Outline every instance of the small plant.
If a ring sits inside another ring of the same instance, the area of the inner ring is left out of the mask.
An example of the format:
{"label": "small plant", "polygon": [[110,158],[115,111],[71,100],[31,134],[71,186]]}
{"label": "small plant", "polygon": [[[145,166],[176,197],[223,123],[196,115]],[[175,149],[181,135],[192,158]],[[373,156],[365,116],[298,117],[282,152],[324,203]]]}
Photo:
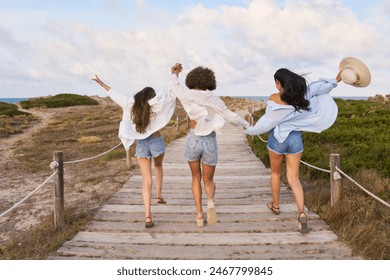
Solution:
{"label": "small plant", "polygon": [[80,144],[93,143],[97,143],[102,141],[102,138],[95,136],[85,136],[80,138],[79,137],[78,141]]}

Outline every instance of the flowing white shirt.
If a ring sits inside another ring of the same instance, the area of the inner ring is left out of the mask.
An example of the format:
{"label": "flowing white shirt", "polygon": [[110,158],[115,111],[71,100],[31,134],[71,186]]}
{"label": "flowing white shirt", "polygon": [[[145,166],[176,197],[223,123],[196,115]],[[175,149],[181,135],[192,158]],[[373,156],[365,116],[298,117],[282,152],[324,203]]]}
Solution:
{"label": "flowing white shirt", "polygon": [[166,126],[170,120],[175,110],[176,101],[176,97],[170,94],[170,92],[160,92],[153,98],[148,101],[154,114],[152,115],[149,126],[146,128],[146,132],[142,134],[136,131],[136,126],[131,119],[131,111],[134,104],[134,97],[135,93],[132,95],[128,95],[120,93],[112,89],[108,90],[108,96],[123,109],[123,115],[120,123],[118,136],[121,140],[126,150],[129,150],[130,146],[134,143],[135,139],[144,139],[150,136],[150,135]]}
{"label": "flowing white shirt", "polygon": [[274,128],[274,135],[279,143],[283,143],[291,131],[303,131],[320,133],[330,127],[335,121],[337,117],[338,111],[337,105],[329,92],[337,86],[337,82],[336,79],[321,79],[308,85],[305,98],[310,101],[310,111],[301,110],[297,112],[292,105],[282,105],[270,100],[267,101],[267,105],[265,113],[257,122],[254,126],[248,127],[244,132],[250,135],[259,135],[268,132]]}
{"label": "flowing white shirt", "polygon": [[208,135],[213,131],[220,135],[220,129],[225,125],[225,120],[237,126],[241,125],[245,127],[249,126],[249,123],[243,119],[237,114],[228,109],[223,101],[215,93],[208,90],[205,91],[189,89],[183,86],[179,83],[177,75],[172,74],[170,85],[170,90],[174,96],[175,96],[179,99],[190,119],[195,120],[197,123],[193,131],[196,136],[204,136]]}

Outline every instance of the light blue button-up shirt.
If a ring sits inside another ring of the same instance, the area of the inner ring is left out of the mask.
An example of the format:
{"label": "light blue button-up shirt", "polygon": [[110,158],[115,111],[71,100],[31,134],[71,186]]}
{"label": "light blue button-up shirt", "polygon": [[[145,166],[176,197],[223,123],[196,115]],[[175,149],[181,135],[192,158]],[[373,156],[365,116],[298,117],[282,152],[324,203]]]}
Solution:
{"label": "light blue button-up shirt", "polygon": [[250,135],[259,135],[268,132],[274,128],[274,135],[279,143],[283,143],[291,131],[303,131],[320,133],[330,127],[336,120],[338,112],[338,107],[329,92],[337,86],[337,82],[336,79],[321,79],[308,85],[305,98],[310,101],[310,111],[301,110],[296,112],[294,107],[290,105],[282,105],[270,100],[267,101],[267,105],[265,113],[254,126],[248,127],[244,132]]}

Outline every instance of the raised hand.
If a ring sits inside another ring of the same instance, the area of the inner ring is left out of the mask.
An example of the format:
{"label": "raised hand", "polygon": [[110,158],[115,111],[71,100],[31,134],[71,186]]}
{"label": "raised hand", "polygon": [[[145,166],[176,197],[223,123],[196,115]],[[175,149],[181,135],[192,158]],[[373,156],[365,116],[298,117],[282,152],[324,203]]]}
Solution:
{"label": "raised hand", "polygon": [[183,68],[182,64],[178,63],[175,64],[175,65],[171,67],[171,72],[172,74],[176,74],[178,77],[179,73],[183,70]]}
{"label": "raised hand", "polygon": [[111,89],[111,88],[102,81],[101,81],[99,77],[95,74],[95,78],[91,79],[97,82],[98,84],[108,91]]}

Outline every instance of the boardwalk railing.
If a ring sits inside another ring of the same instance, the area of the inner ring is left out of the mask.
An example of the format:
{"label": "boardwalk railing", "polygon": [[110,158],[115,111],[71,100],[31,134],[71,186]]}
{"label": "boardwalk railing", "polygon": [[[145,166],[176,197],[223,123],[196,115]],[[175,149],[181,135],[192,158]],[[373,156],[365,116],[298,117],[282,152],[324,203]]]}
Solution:
{"label": "boardwalk railing", "polygon": [[[341,199],[342,193],[342,175],[348,179],[356,185],[362,190],[377,201],[390,208],[390,204],[373,194],[363,187],[349,176],[340,169],[340,154],[330,154],[330,160],[329,167],[330,165],[330,170],[323,169],[300,160],[301,163],[309,167],[323,172],[330,173],[330,185],[331,203],[331,207],[338,203]],[[258,136],[259,140],[267,144],[267,141],[263,139],[259,134]],[[252,126],[253,124],[253,117],[250,111],[250,117],[249,119]]]}
{"label": "boardwalk railing", "polygon": [[[96,156],[78,160],[63,162],[64,157],[63,152],[59,151],[53,153],[53,162],[49,165],[54,171],[42,184],[20,201],[7,210],[0,214],[0,219],[18,207],[45,185],[47,184],[50,179],[55,178],[54,183],[55,194],[54,203],[54,224],[57,229],[61,229],[64,225],[64,164],[78,163],[81,162],[95,159],[104,155],[119,147],[121,143],[107,151]],[[340,169],[340,154],[330,154],[330,170],[320,168],[305,162],[301,160],[301,163],[320,171],[330,173],[330,177],[331,207],[341,200],[342,192],[342,175],[355,184],[366,193],[384,205],[390,208],[390,204],[381,199],[367,190]],[[186,121],[188,126],[188,116],[181,121],[177,116],[176,121],[173,125],[166,127],[168,129],[175,127],[178,131],[180,123]],[[129,168],[132,166],[130,153],[127,153],[126,161]],[[250,123],[253,124],[253,117],[250,112]],[[257,136],[261,141],[266,142],[266,140],[262,139],[260,135]]]}
{"label": "boardwalk railing", "polygon": [[[0,214],[0,218],[2,218],[17,208],[21,205],[32,196],[48,183],[54,177],[54,226],[58,229],[62,229],[65,223],[64,220],[64,165],[69,164],[78,163],[91,160],[96,159],[112,151],[122,145],[122,143],[120,143],[115,146],[107,151],[95,156],[87,158],[76,160],[64,162],[64,155],[62,151],[57,151],[53,153],[53,162],[50,163],[50,167],[54,172],[40,185],[22,199],[7,210]],[[175,123],[170,126],[166,126],[165,129],[170,129],[175,127],[178,132],[181,123],[186,121],[188,126],[188,116],[181,120],[177,116]],[[126,160],[128,167],[132,166],[131,160],[131,156],[128,151]]]}

